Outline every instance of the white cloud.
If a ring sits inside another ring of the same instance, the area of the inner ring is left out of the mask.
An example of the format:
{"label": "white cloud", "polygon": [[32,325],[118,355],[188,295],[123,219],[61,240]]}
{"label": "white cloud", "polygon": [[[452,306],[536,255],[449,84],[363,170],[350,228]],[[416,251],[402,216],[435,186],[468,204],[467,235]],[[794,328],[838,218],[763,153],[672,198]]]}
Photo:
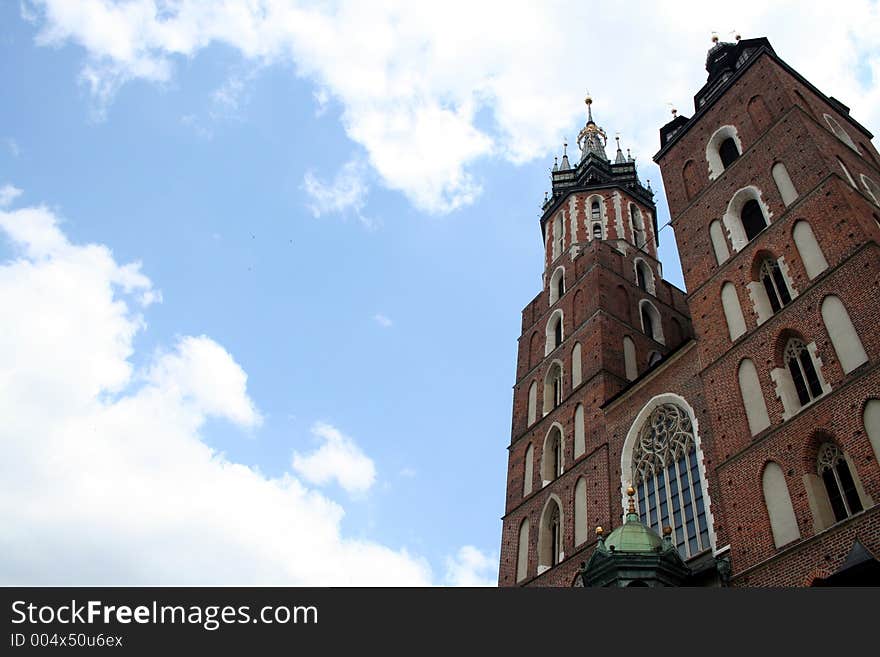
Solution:
{"label": "white cloud", "polygon": [[363,210],[369,190],[365,177],[366,171],[361,160],[353,159],[343,165],[336,173],[332,181],[328,183],[321,180],[311,171],[306,172],[302,187],[308,198],[308,205],[314,217],[319,217],[329,214],[341,214],[352,213],[368,228],[375,227],[374,222],[363,215]]}
{"label": "white cloud", "polygon": [[518,163],[553,154],[566,134],[571,142],[583,121],[583,93],[588,87],[594,94],[596,117],[612,134],[618,130],[647,168],[642,175],[660,180],[648,157],[658,148],[657,128],[668,119],[667,100],[689,115],[689,100],[705,79],[701,64],[713,29],[723,37],[736,26],[746,38],[767,34],[780,54],[822,89],[846,101],[867,126],[880,123],[880,86],[870,82],[864,71],[880,72],[880,42],[870,35],[880,33],[880,7],[867,0],[840,1],[828,12],[826,3],[742,1],[731,6],[687,0],[672,2],[586,3],[573,0],[546,4],[525,1],[417,3],[395,0],[373,3],[348,2],[324,4],[265,1],[209,3],[183,0],[172,5],[151,0],[105,1],[34,0],[31,13],[39,27],[38,44],[78,43],[87,53],[81,76],[100,105],[107,103],[121,83],[135,78],[164,83],[173,73],[173,63],[215,44],[229,45],[256,66],[291,62],[298,73],[314,82],[319,113],[329,96],[340,103],[345,130],[368,154],[369,163],[388,187],[404,192],[420,209],[445,213],[475,200],[482,188],[473,166],[488,155]]}
{"label": "white cloud", "polygon": [[467,545],[462,547],[454,557],[446,557],[446,584],[452,586],[477,587],[492,587],[497,586],[498,568],[498,558],[493,555],[486,555],[475,547]]}
{"label": "white cloud", "polygon": [[373,318],[376,323],[380,326],[384,328],[389,328],[393,325],[393,321],[382,313],[376,313]]}
{"label": "white cloud", "polygon": [[[0,485],[0,537],[0,584],[109,584],[428,585],[432,570],[422,558],[377,542],[347,538],[339,527],[345,509],[289,473],[272,479],[211,449],[202,438],[209,418],[223,419],[249,432],[260,427],[260,415],[246,388],[247,375],[231,355],[207,336],[185,336],[153,356],[141,370],[132,366],[135,336],[144,329],[143,306],[160,296],[137,264],[119,264],[105,245],[73,245],[60,229],[57,215],[43,206],[0,211],[0,228],[18,252],[15,258],[0,264],[0,305],[16,309],[0,323]],[[303,462],[313,479],[334,478],[350,490],[366,490],[375,477],[372,462],[330,425],[316,425],[313,431],[327,443]]]}
{"label": "white cloud", "polygon": [[314,436],[325,441],[318,449],[306,455],[294,452],[292,467],[305,481],[317,485],[325,485],[335,481],[349,493],[363,493],[370,489],[375,482],[376,472],[373,461],[363,453],[353,440],[331,425],[320,422],[313,425],[311,431]]}
{"label": "white cloud", "polygon": [[15,199],[22,194],[22,190],[10,184],[6,184],[0,188],[0,208],[7,207],[13,203]]}
{"label": "white cloud", "polygon": [[399,475],[405,478],[414,478],[417,476],[417,472],[413,467],[406,466],[400,470]]}

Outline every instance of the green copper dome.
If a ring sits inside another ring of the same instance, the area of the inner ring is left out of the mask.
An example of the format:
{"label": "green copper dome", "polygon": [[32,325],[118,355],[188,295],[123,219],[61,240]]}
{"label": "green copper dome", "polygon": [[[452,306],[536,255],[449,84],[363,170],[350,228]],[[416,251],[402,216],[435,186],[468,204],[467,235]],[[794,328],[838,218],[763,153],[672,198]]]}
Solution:
{"label": "green copper dome", "polygon": [[625,523],[612,531],[604,541],[606,549],[616,552],[639,553],[657,553],[663,551],[663,540],[655,531],[641,523],[636,513],[631,512],[627,514]]}

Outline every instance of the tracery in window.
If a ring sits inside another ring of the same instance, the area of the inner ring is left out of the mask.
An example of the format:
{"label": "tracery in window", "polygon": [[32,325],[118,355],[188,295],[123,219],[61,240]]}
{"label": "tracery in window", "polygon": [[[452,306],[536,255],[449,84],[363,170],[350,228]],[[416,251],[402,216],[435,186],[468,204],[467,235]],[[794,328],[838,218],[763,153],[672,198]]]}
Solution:
{"label": "tracery in window", "polygon": [[862,510],[862,504],[847,462],[842,451],[835,443],[826,442],[820,446],[817,458],[817,471],[823,481],[835,519],[838,522]]}
{"label": "tracery in window", "polygon": [[762,284],[767,294],[769,302],[774,313],[778,312],[781,308],[789,303],[792,298],[786,282],[779,265],[777,261],[770,259],[765,259],[762,264],[759,271],[759,276]]}
{"label": "tracery in window", "polygon": [[640,519],[659,533],[667,526],[673,529],[672,538],[683,558],[688,558],[710,547],[708,520],[704,500],[693,427],[689,414],[676,404],[664,403],[653,410],[639,431],[632,459],[632,481],[636,489]]}
{"label": "tracery in window", "polygon": [[801,406],[806,405],[823,394],[822,387],[816,369],[806,345],[801,339],[793,338],[787,343],[784,356],[785,364],[792,378]]}

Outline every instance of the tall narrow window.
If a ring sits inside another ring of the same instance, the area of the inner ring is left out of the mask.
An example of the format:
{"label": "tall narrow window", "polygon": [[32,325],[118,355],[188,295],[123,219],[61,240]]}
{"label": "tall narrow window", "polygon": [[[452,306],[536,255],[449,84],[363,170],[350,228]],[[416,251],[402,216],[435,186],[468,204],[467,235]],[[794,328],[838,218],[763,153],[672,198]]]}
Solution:
{"label": "tall narrow window", "polygon": [[591,207],[591,221],[594,223],[601,223],[601,214],[600,205],[598,200],[593,200]]}
{"label": "tall narrow window", "polygon": [[565,292],[565,272],[564,267],[560,266],[556,268],[551,277],[549,287],[549,305],[553,305],[562,297]]}
{"label": "tall narrow window", "polygon": [[642,317],[643,328],[646,335],[650,338],[654,339],[654,328],[651,315],[648,309],[648,305],[642,305],[641,311]]}
{"label": "tall narrow window", "polygon": [[560,562],[561,546],[561,532],[559,512],[558,506],[555,505],[550,520],[551,561],[551,567],[556,565]]}
{"label": "tall narrow window", "polygon": [[647,283],[646,285],[645,275],[642,267],[638,266],[636,267],[637,283],[638,287],[643,290],[647,290]]}
{"label": "tall narrow window", "polygon": [[562,545],[563,533],[562,529],[563,525],[562,512],[554,495],[548,502],[543,511],[540,525],[538,543],[538,554],[539,560],[538,575],[559,563],[564,559]]}
{"label": "tall narrow window", "polygon": [[868,357],[860,338],[841,299],[835,295],[828,295],[821,303],[821,314],[836,354],[842,369],[846,375],[868,361]]}
{"label": "tall narrow window", "polygon": [[575,487],[574,500],[574,515],[573,519],[574,529],[574,542],[575,546],[580,545],[586,541],[588,536],[587,529],[587,516],[586,512],[587,508],[587,487],[585,477],[580,477]]}
{"label": "tall narrow window", "polygon": [[528,495],[532,492],[533,481],[534,455],[534,448],[530,443],[525,453],[524,464],[523,496],[524,497]]}
{"label": "tall narrow window", "polygon": [[544,381],[543,404],[543,415],[547,415],[550,411],[558,406],[562,402],[563,388],[563,377],[561,365],[559,361],[554,361],[548,371]]}
{"label": "tall narrow window", "polygon": [[645,236],[645,229],[640,209],[633,204],[630,204],[630,209],[632,221],[634,244],[639,248],[643,247],[646,241]]}
{"label": "tall narrow window", "polygon": [[834,443],[824,443],[819,449],[817,460],[818,473],[823,481],[835,519],[838,522],[862,510],[862,504],[846,459],[840,449]]}
{"label": "tall narrow window", "polygon": [[592,229],[593,238],[598,240],[602,240],[602,227],[600,223],[594,223]]}
{"label": "tall narrow window", "polygon": [[728,168],[740,155],[739,150],[733,138],[728,136],[721,144],[719,148],[719,155],[724,169]]}
{"label": "tall narrow window", "polygon": [[563,244],[563,235],[564,233],[562,216],[561,214],[555,218],[553,226],[553,258],[554,260],[562,254]]}
{"label": "tall narrow window", "polygon": [[554,347],[558,347],[562,342],[562,322],[560,318],[556,323],[554,330]]}
{"label": "tall narrow window", "polygon": [[757,200],[752,199],[745,203],[742,209],[741,216],[741,221],[748,241],[754,239],[767,225],[764,215]]}
{"label": "tall narrow window", "polygon": [[802,262],[809,278],[813,279],[828,268],[828,264],[809,223],[803,220],[801,220],[794,224],[793,234],[793,238]]}
{"label": "tall narrow window", "polygon": [[768,259],[762,263],[759,274],[763,286],[766,292],[769,301],[774,313],[779,311],[783,306],[788,304],[791,300],[791,295],[779,265],[777,261]]}
{"label": "tall narrow window", "polygon": [[692,422],[688,412],[676,404],[667,403],[656,406],[639,430],[632,458],[632,480],[637,492],[639,515],[643,522],[660,533],[666,525],[673,528],[672,538],[683,558],[688,558],[710,547],[709,528]]}
{"label": "tall narrow window", "polygon": [[785,352],[785,363],[794,384],[800,405],[806,405],[823,394],[822,386],[819,381],[818,375],[806,345],[801,340],[794,338],[788,341]]}
{"label": "tall narrow window", "polygon": [[542,455],[541,474],[544,485],[554,480],[563,473],[563,443],[561,430],[558,425],[554,425],[546,437]]}
{"label": "tall narrow window", "polygon": [[771,172],[784,204],[789,207],[797,198],[798,194],[784,164],[780,162],[776,162],[772,168]]}
{"label": "tall narrow window", "polygon": [[517,566],[516,581],[518,582],[526,578],[527,574],[528,558],[529,522],[528,517],[522,521],[519,531],[517,550]]}
{"label": "tall narrow window", "polygon": [[527,419],[527,425],[530,426],[536,421],[537,401],[537,382],[533,381],[529,387],[528,396]]}

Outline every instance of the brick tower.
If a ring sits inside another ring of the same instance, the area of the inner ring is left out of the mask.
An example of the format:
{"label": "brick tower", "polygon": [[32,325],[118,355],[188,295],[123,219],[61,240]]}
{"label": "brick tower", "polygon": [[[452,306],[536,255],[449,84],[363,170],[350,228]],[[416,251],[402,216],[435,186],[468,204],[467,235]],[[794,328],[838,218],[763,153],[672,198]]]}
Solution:
{"label": "brick tower", "polygon": [[880,159],[867,131],[841,102],[824,95],[778,57],[766,38],[714,44],[707,57],[708,82],[696,95],[693,117],[677,116],[660,130],[661,148],[654,158],[661,168],[688,294],[663,281],[656,257],[657,224],[652,192],[638,181],[633,161],[618,150],[613,162],[604,155],[605,135],[594,123],[588,98],[588,121],[579,138],[581,162],[553,167],[553,191],[540,218],[545,247],[544,290],[523,310],[523,333],[520,337],[499,579],[499,585],[571,585],[597,544],[594,529],[621,526],[627,485],[635,487],[639,521],[671,539],[690,570],[689,584],[798,585],[879,581],[880,527],[880,369]]}

